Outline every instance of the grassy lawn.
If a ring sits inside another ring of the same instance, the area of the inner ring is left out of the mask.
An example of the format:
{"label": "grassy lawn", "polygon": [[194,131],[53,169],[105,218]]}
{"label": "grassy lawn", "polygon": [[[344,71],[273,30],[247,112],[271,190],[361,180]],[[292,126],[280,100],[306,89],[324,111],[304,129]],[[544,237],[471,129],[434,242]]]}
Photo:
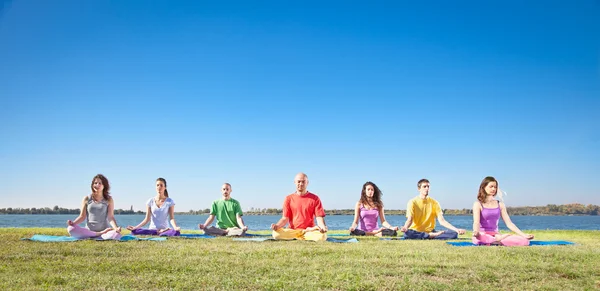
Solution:
{"label": "grassy lawn", "polygon": [[420,290],[424,289],[443,290],[581,290],[600,289],[600,231],[531,231],[538,240],[569,240],[579,244],[575,246],[488,247],[452,247],[441,241],[381,241],[375,238],[359,238],[360,242],[343,244],[296,241],[282,242],[235,242],[231,238],[199,239],[171,238],[164,242],[144,241],[123,242],[107,241],[86,241],[55,243],[44,243],[19,240],[34,234],[66,235],[66,229],[34,228],[2,228],[0,232],[1,245],[0,252],[0,290],[65,289],[249,289],[315,290],[320,289],[355,290]]}

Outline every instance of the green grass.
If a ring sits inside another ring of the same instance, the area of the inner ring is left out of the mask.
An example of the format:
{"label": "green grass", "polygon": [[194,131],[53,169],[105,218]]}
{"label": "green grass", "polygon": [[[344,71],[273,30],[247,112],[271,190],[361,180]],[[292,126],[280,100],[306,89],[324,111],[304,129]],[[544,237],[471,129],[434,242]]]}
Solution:
{"label": "green grass", "polygon": [[234,242],[231,238],[199,239],[170,238],[164,242],[142,241],[125,242],[105,241],[86,241],[55,243],[34,242],[20,240],[35,234],[66,235],[65,229],[31,228],[0,228],[0,290],[63,289],[210,289],[245,290],[264,289],[308,290],[325,289],[348,290],[402,290],[406,289],[461,290],[587,290],[600,288],[600,231],[531,231],[538,240],[568,240],[579,243],[575,246],[494,247],[452,247],[440,241],[381,241],[376,238],[359,238],[359,243],[342,244],[298,241],[280,242]]}

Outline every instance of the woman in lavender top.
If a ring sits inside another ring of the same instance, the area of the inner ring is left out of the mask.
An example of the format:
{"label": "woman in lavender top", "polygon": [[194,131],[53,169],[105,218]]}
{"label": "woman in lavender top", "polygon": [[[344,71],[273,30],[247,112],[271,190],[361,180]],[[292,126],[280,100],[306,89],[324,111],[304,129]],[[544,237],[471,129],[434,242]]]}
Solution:
{"label": "woman in lavender top", "polygon": [[[511,220],[506,209],[505,204],[495,199],[498,192],[498,181],[493,177],[489,176],[484,178],[480,185],[477,200],[473,205],[473,235],[472,240],[474,244],[483,245],[498,244],[506,246],[525,246],[529,245],[529,240],[534,239],[533,235],[523,233]],[[500,217],[502,218],[508,228],[516,234],[500,234],[498,228],[498,224]]]}
{"label": "woman in lavender top", "polygon": [[[127,229],[131,230],[131,234],[142,235],[178,236],[180,236],[180,227],[177,226],[174,216],[174,210],[175,202],[169,196],[167,189],[167,184],[165,178],[158,178],[156,181],[156,189],[157,195],[149,199],[146,204],[147,208],[144,220],[136,226],[128,226]],[[148,229],[142,229],[142,227],[149,222],[151,223]],[[171,225],[173,227],[169,227],[169,218]]]}
{"label": "woman in lavender top", "polygon": [[[79,216],[74,221],[68,220],[67,223],[68,226],[67,231],[73,237],[81,239],[99,237],[106,239],[113,239],[117,240],[121,238],[121,228],[117,226],[114,216],[114,202],[110,194],[110,186],[106,176],[99,174],[92,179],[91,187],[92,193],[88,196],[84,196],[83,199]],[[85,219],[87,228],[79,226]]]}
{"label": "woman in lavender top", "polygon": [[[355,211],[354,220],[350,229],[351,235],[358,235],[393,236],[397,235],[398,227],[391,226],[385,219],[383,202],[381,200],[382,193],[375,183],[369,181],[364,184],[362,188],[360,200],[355,204]],[[381,220],[382,227],[379,227],[378,218]]]}

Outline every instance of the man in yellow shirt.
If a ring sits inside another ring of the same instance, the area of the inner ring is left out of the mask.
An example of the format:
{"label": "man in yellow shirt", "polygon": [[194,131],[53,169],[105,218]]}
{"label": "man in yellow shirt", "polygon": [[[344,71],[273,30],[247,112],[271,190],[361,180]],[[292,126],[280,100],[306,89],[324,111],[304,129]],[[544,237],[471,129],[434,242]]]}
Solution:
{"label": "man in yellow shirt", "polygon": [[[438,201],[428,196],[430,187],[430,182],[426,179],[421,179],[418,183],[419,196],[412,199],[408,202],[406,214],[407,220],[401,230],[404,234],[404,239],[456,239],[459,234],[463,234],[467,231],[464,229],[458,229],[444,219],[442,211]],[[450,230],[444,231],[435,231],[435,221],[436,217],[441,225]]]}

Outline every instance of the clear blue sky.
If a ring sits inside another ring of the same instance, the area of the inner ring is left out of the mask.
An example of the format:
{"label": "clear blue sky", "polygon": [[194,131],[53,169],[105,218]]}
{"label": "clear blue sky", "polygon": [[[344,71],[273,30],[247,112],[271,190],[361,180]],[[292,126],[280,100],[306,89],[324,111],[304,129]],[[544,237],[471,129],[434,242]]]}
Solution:
{"label": "clear blue sky", "polygon": [[364,182],[373,181],[383,190],[386,209],[405,209],[407,200],[417,195],[416,182],[425,177],[432,181],[431,196],[439,200],[444,208],[470,208],[481,180],[489,174],[496,177],[507,194],[506,205],[513,206],[573,203],[600,204],[600,43],[600,1],[512,1],[489,4],[480,1],[417,3],[346,1],[289,3],[285,1],[49,1],[3,0],[0,15],[0,175],[2,179],[0,207],[79,207],[94,175],[101,172],[109,178],[117,208],[143,209],[147,199],[155,195],[155,178],[165,177],[177,211],[209,208],[224,181],[233,184],[233,195],[244,207],[281,207],[284,196],[294,191],[293,176],[301,170],[309,175],[309,190],[319,195],[327,209],[353,208]]}

